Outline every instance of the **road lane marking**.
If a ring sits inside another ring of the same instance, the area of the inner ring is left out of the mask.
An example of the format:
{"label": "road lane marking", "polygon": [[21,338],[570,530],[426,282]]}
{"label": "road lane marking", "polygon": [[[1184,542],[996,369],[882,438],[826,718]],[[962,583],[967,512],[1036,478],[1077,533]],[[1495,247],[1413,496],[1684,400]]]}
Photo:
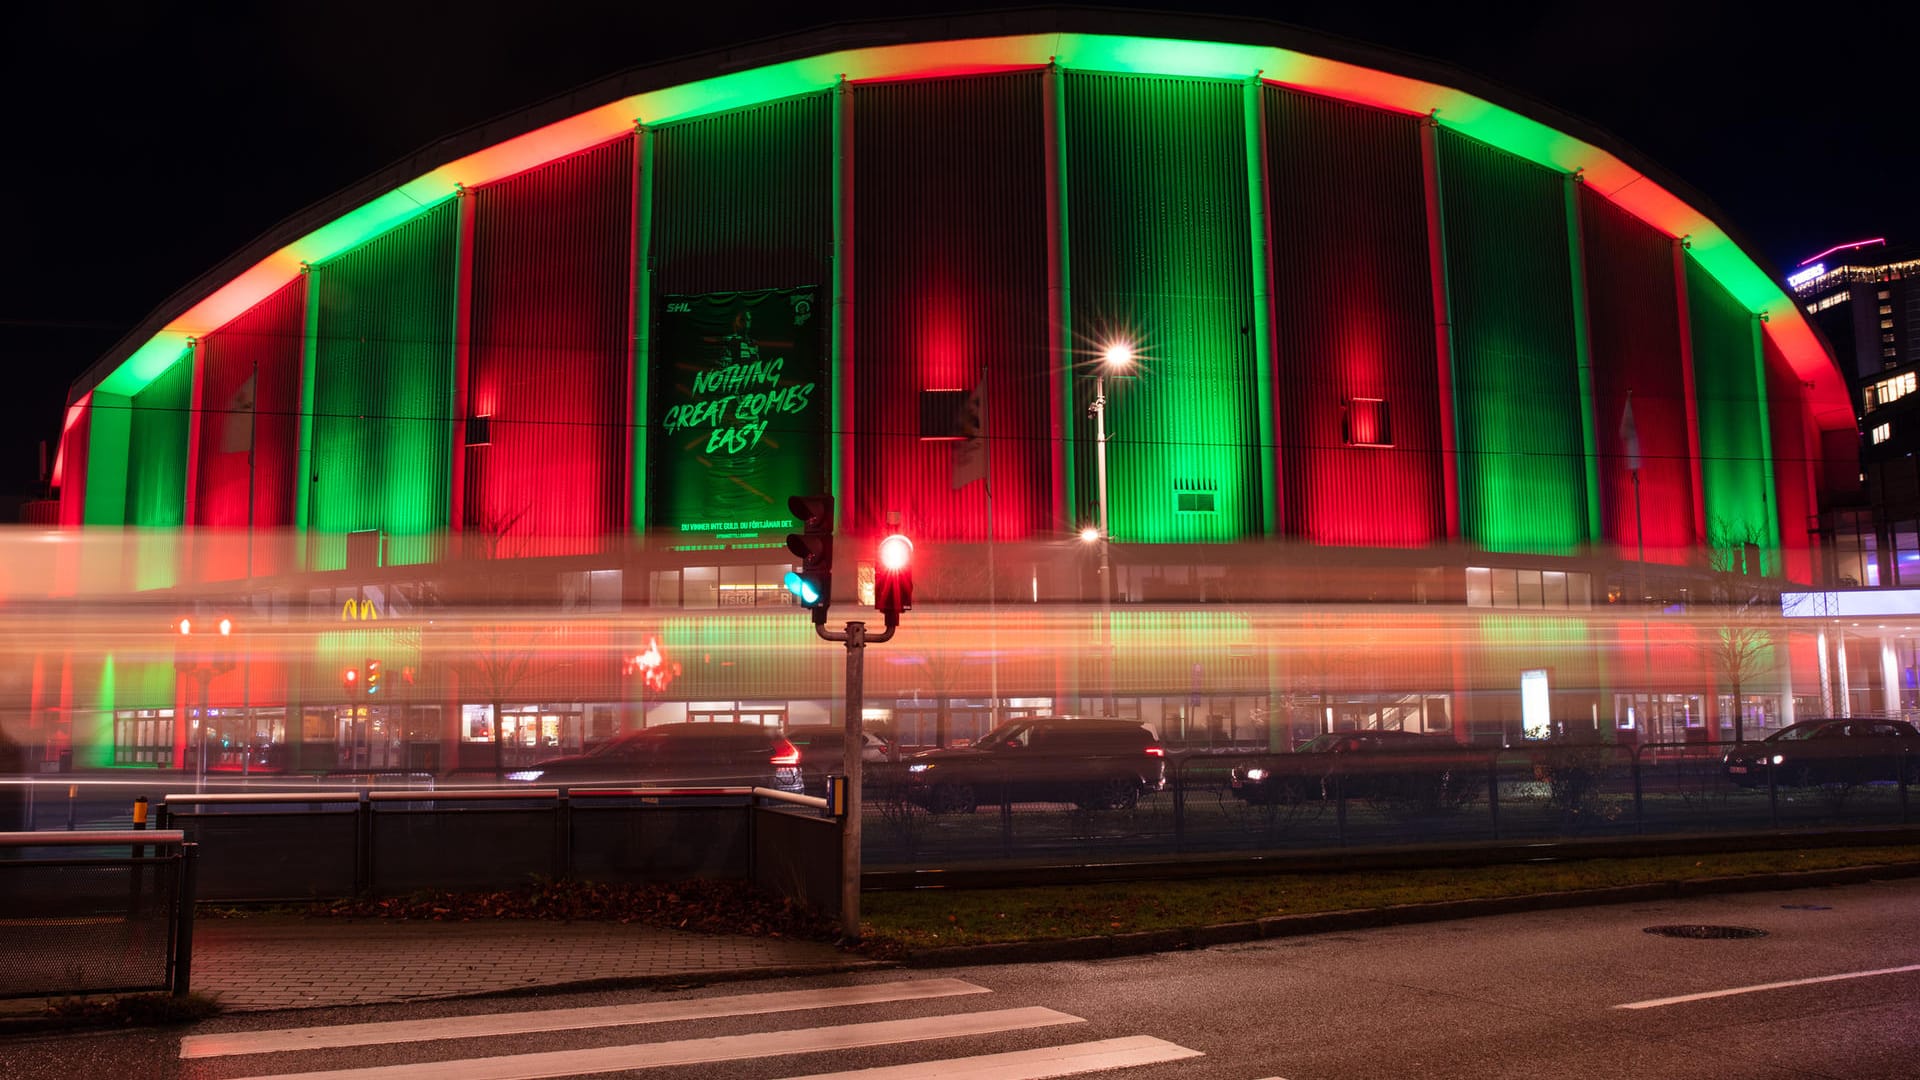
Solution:
{"label": "road lane marking", "polygon": [[1778,989],[1902,973],[1920,971],[1920,964],[1846,973],[1733,988],[1615,1005],[1614,1008],[1636,1010]]}
{"label": "road lane marking", "polygon": [[979,1035],[1083,1022],[1082,1018],[1042,1007],[1011,1009],[662,1042],[289,1074],[272,1074],[249,1077],[244,1080],[530,1080],[818,1052]]}
{"label": "road lane marking", "polygon": [[822,1074],[810,1074],[789,1080],[922,1080],[935,1072],[943,1080],[1042,1080],[1091,1072],[1167,1062],[1205,1055],[1201,1052],[1150,1036],[1131,1036],[1104,1040],[994,1054]]}
{"label": "road lane marking", "polygon": [[492,1013],[417,1020],[228,1032],[183,1037],[179,1057],[184,1059],[558,1031],[785,1012],[988,993],[989,989],[956,979],[924,979],[817,989],[511,1013]]}

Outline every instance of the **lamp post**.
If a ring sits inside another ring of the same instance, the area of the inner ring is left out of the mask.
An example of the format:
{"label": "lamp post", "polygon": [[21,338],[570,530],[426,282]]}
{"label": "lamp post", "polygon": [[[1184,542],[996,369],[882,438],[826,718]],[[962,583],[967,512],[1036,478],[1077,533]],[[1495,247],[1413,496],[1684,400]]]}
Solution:
{"label": "lamp post", "polygon": [[1131,367],[1134,358],[1131,344],[1124,341],[1113,341],[1103,351],[1099,367],[1096,371],[1095,391],[1091,409],[1096,425],[1096,477],[1098,501],[1097,540],[1099,547],[1099,572],[1102,606],[1101,612],[1102,644],[1106,664],[1105,715],[1111,717],[1117,714],[1115,699],[1116,666],[1111,627],[1112,596],[1106,447],[1109,438],[1105,423],[1106,400],[1103,380],[1108,371],[1121,372]]}

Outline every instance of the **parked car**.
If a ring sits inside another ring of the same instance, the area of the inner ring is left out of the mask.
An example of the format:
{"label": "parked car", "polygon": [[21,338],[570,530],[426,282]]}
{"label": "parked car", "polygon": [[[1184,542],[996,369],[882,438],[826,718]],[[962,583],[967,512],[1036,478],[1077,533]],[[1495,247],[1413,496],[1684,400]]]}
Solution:
{"label": "parked car", "polygon": [[[822,725],[790,728],[786,737],[800,752],[799,762],[805,793],[824,797],[827,777],[844,772],[845,733],[842,728]],[[888,761],[891,753],[890,745],[877,734],[863,731],[862,761],[868,766]]]}
{"label": "parked car", "polygon": [[1050,717],[1013,721],[1000,725],[966,747],[925,750],[906,760],[907,798],[935,813],[971,813],[980,805],[1028,801],[1071,802],[1084,809],[1131,808],[1142,794],[1160,790],[1165,782],[1164,748],[1153,734],[1138,722],[1100,718]]}
{"label": "parked car", "polygon": [[637,784],[692,787],[759,786],[798,792],[802,787],[799,749],[775,729],[751,724],[711,723],[675,723],[655,726],[625,734],[583,754],[548,758],[509,775],[510,780],[548,785],[595,784]]}
{"label": "parked car", "polygon": [[1235,766],[1230,775],[1230,790],[1235,797],[1253,804],[1287,803],[1341,796],[1412,803],[1432,809],[1470,796],[1479,780],[1479,771],[1465,769],[1460,746],[1451,737],[1394,730],[1369,730],[1324,733],[1299,746],[1292,754],[1267,757]]}
{"label": "parked car", "polygon": [[1722,758],[1729,779],[1742,787],[1764,787],[1770,784],[1786,787],[1899,780],[1903,774],[1909,783],[1920,783],[1920,730],[1909,722],[1883,718],[1859,717],[1809,720],[1793,724],[1755,742],[1739,744]]}

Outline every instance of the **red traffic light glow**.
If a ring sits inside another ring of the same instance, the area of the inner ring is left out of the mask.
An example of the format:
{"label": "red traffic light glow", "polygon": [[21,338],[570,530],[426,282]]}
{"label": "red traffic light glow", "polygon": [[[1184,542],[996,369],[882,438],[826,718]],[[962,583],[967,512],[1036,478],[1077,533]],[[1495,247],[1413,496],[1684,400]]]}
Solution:
{"label": "red traffic light glow", "polygon": [[887,570],[896,573],[905,569],[910,565],[913,545],[905,535],[895,533],[885,538],[879,546],[879,557],[881,565]]}

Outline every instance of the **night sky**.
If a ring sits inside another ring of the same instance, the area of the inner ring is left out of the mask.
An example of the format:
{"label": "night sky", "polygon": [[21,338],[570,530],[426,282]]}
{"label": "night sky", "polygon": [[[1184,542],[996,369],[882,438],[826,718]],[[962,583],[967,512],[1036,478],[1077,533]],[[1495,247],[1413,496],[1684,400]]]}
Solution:
{"label": "night sky", "polygon": [[[329,0],[304,4],[39,3],[10,10],[0,40],[8,148],[0,178],[6,213],[0,246],[0,362],[19,376],[16,419],[0,440],[0,495],[38,493],[38,443],[55,439],[69,382],[169,295],[285,217],[442,136],[629,67],[853,19],[1031,5],[961,4],[653,2],[411,5],[402,1]],[[1469,5],[1284,5],[1199,0],[1186,10],[1269,18],[1447,62],[1605,128],[1707,196],[1774,267],[1788,267],[1833,244],[1873,236],[1920,243],[1920,146],[1912,123],[1920,18],[1890,13],[1901,5],[1531,4],[1506,14],[1466,15]],[[1175,8],[1165,0],[1107,7]]]}

